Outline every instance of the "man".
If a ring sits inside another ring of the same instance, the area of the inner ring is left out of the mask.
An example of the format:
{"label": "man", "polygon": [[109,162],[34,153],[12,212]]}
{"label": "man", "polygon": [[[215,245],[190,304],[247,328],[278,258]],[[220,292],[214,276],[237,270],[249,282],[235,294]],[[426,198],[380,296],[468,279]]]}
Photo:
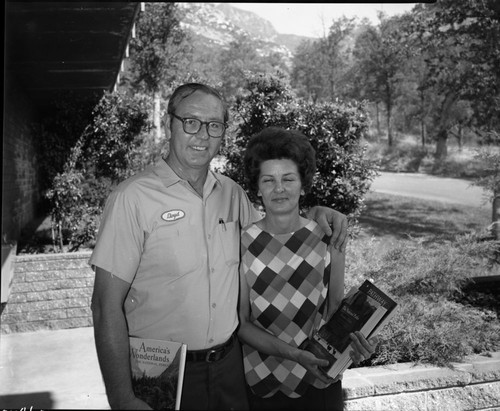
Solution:
{"label": "man", "polygon": [[[108,198],[94,251],[89,262],[96,272],[92,305],[97,352],[111,408],[146,409],[147,405],[135,396],[131,385],[128,336],[185,342],[189,346],[181,405],[182,409],[248,409],[240,346],[234,333],[238,325],[237,309],[240,228],[260,219],[242,188],[229,178],[209,171],[209,163],[219,150],[228,119],[228,109],[217,91],[205,85],[190,82],[176,89],[169,101],[165,125],[170,132],[170,150],[166,159],[121,183]],[[334,220],[339,247],[344,248],[346,225],[345,216],[328,209],[316,209],[321,215],[316,219],[328,231],[327,217]]]}

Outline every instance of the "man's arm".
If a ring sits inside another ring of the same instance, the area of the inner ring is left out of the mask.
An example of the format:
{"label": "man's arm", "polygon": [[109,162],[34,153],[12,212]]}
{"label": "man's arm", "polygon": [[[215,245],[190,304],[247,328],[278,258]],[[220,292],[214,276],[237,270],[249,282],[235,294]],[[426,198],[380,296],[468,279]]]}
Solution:
{"label": "man's arm", "polygon": [[[308,218],[316,221],[327,235],[331,236],[330,244],[332,244],[338,251],[345,252],[347,241],[347,217],[343,214],[330,208],[321,206],[314,206],[307,213]],[[332,233],[331,225],[334,228]]]}
{"label": "man's arm", "polygon": [[96,266],[96,274],[91,307],[93,315],[95,341],[100,368],[103,376],[109,403],[112,409],[151,409],[147,404],[135,397],[132,386],[129,351],[129,340],[127,324],[123,308],[123,303],[131,285],[102,269]]}

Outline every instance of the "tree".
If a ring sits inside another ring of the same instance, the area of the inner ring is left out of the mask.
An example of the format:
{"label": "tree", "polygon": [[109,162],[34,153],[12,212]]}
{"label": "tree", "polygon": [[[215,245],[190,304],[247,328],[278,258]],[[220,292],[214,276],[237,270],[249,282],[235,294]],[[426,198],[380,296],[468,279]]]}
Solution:
{"label": "tree", "polygon": [[160,103],[162,94],[168,94],[172,82],[185,74],[185,67],[189,66],[190,47],[187,41],[187,33],[181,29],[180,23],[182,16],[179,7],[176,3],[159,2],[161,3],[147,3],[144,11],[140,13],[137,23],[136,37],[131,40],[130,66],[125,80],[132,90],[143,92],[154,98],[154,123],[157,133],[156,139],[159,140],[161,131],[160,122],[160,114],[161,110]]}
{"label": "tree", "polygon": [[237,34],[232,42],[231,40],[228,48],[221,51],[219,59],[219,71],[221,75],[222,84],[221,88],[226,98],[230,99],[243,90],[243,80],[247,72],[253,72],[259,70],[259,56],[256,50],[255,45],[251,40],[249,36],[245,34]]}
{"label": "tree", "polygon": [[349,42],[347,41],[355,26],[355,19],[343,17],[333,21],[329,29],[328,35],[319,40],[318,44],[321,72],[323,78],[323,82],[325,97],[332,101],[341,96],[339,92],[339,87],[343,82],[345,73],[348,66],[350,51]]}
{"label": "tree", "polygon": [[500,85],[500,75],[497,70],[500,65],[500,27],[498,13],[492,1],[468,1],[458,2],[451,0],[444,0],[431,4],[419,4],[414,10],[411,30],[423,39],[422,49],[429,72],[426,87],[437,95],[439,104],[432,119],[435,128],[436,148],[435,158],[442,159],[447,156],[447,142],[451,128],[457,124],[457,107],[465,104],[460,102],[469,101],[473,110],[470,122],[479,132],[492,130],[499,125],[500,117],[499,93]]}
{"label": "tree", "polygon": [[320,71],[318,67],[320,63],[318,47],[316,43],[309,40],[303,40],[297,48],[294,54],[292,64],[291,83],[296,91],[298,96],[310,101],[316,102],[320,94],[321,88],[321,76],[319,75]]}
{"label": "tree", "polygon": [[362,88],[366,90],[366,95],[376,102],[381,102],[385,105],[388,145],[392,146],[394,142],[392,130],[392,114],[395,100],[399,94],[398,86],[401,79],[401,68],[406,55],[406,51],[401,42],[400,26],[397,19],[385,19],[383,15],[379,14],[381,21],[379,27],[369,26],[357,37],[354,51],[355,63],[358,67],[357,75]]}
{"label": "tree", "polygon": [[236,33],[228,48],[220,51],[219,64],[218,64],[221,82],[221,89],[223,93],[228,101],[233,101],[237,94],[241,94],[244,88],[244,78],[251,74],[264,73],[269,73],[276,74],[277,72],[286,73],[287,69],[283,62],[282,56],[275,51],[265,55],[259,50],[259,43],[246,34]]}
{"label": "tree", "polygon": [[333,101],[344,98],[346,94],[346,75],[350,66],[351,54],[352,33],[355,26],[354,19],[343,18],[333,21],[327,34],[322,38],[313,42],[306,40],[301,43],[293,57],[292,80],[292,85],[297,89],[300,96],[313,101]]}

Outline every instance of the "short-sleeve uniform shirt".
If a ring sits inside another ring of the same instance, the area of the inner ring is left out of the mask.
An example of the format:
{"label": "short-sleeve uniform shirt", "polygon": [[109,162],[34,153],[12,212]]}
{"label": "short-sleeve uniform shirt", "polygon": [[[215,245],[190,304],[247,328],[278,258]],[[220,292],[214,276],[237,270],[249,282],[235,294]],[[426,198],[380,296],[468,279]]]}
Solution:
{"label": "short-sleeve uniform shirt", "polygon": [[237,313],[240,228],[261,218],[240,186],[227,177],[209,171],[203,190],[203,197],[199,196],[187,181],[180,179],[163,160],[121,183],[111,194],[107,200],[94,251],[89,262],[93,266],[98,266],[132,285],[124,303],[130,336],[181,341],[191,350],[208,348],[226,341],[236,329],[238,322]]}

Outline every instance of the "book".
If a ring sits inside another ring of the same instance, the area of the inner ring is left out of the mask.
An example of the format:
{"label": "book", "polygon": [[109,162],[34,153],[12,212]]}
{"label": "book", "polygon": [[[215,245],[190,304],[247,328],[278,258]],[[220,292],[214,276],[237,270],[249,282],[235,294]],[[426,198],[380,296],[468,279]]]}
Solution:
{"label": "book", "polygon": [[129,337],[130,345],[130,358],[132,378],[132,383],[135,395],[154,409],[163,410],[179,410],[181,398],[187,349],[187,345],[179,342],[150,339],[133,337]]}
{"label": "book", "polygon": [[365,280],[360,287],[354,287],[346,294],[338,308],[326,324],[325,324],[309,338],[304,341],[299,348],[310,351],[320,358],[329,360],[328,366],[321,368],[332,378],[336,378],[346,370],[352,363],[350,356],[351,344],[350,334],[355,331],[360,331],[365,338],[369,338],[377,334],[391,319],[394,315],[397,304],[389,295],[378,288],[372,282]]}

